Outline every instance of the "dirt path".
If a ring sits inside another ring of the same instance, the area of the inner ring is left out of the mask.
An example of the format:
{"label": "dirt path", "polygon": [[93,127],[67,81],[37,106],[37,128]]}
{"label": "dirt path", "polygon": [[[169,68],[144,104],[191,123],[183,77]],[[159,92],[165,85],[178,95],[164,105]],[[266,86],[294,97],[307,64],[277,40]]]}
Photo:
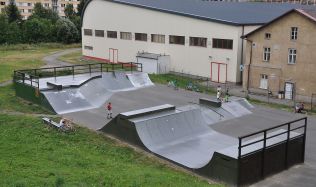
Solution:
{"label": "dirt path", "polygon": [[72,64],[58,60],[59,57],[65,55],[75,52],[79,51],[82,49],[80,48],[70,48],[72,49],[68,49],[61,51],[59,51],[50,55],[47,56],[42,59],[45,62],[46,66],[45,64],[42,68],[50,67],[63,66],[72,65]]}

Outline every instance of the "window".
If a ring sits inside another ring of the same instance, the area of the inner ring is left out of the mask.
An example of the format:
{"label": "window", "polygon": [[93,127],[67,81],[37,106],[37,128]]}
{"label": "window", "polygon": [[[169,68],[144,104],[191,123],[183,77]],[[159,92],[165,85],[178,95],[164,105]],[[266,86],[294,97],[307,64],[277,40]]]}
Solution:
{"label": "window", "polygon": [[107,37],[110,38],[117,38],[117,31],[107,31]]}
{"label": "window", "polygon": [[28,9],[28,13],[32,13],[32,9]]}
{"label": "window", "polygon": [[165,43],[165,35],[155,34],[151,34],[151,42],[158,43]]}
{"label": "window", "polygon": [[264,61],[268,62],[270,59],[271,49],[266,47],[265,47],[263,51],[263,61]]}
{"label": "window", "polygon": [[0,2],[0,5],[5,5],[5,2]]}
{"label": "window", "polygon": [[170,44],[174,44],[185,45],[185,38],[186,37],[182,36],[169,35],[169,42]]}
{"label": "window", "polygon": [[147,41],[147,34],[145,33],[135,33],[135,40],[140,41]]}
{"label": "window", "polygon": [[95,36],[98,37],[104,37],[104,30],[95,30]]}
{"label": "window", "polygon": [[288,64],[295,64],[296,63],[296,59],[297,51],[296,49],[289,49],[288,56]]}
{"label": "window", "polygon": [[297,40],[298,28],[296,27],[291,27],[291,40]]}
{"label": "window", "polygon": [[65,7],[65,4],[61,4],[61,7]]}
{"label": "window", "polygon": [[265,33],[265,39],[268,39],[268,41],[271,37],[271,33]]}
{"label": "window", "polygon": [[[49,7],[49,3],[44,3],[44,7]],[[65,4],[61,4],[64,5],[64,6],[61,7],[64,7],[65,5]]]}
{"label": "window", "polygon": [[190,46],[194,46],[207,47],[207,38],[195,37],[190,37]]}
{"label": "window", "polygon": [[120,32],[120,38],[124,40],[132,40],[132,36],[131,32]]}
{"label": "window", "polygon": [[213,48],[228,49],[233,49],[233,40],[227,39],[221,39],[213,38]]}
{"label": "window", "polygon": [[32,3],[27,3],[28,6],[32,6]]}
{"label": "window", "polygon": [[91,46],[84,46],[84,49],[89,50],[93,50],[93,47]]}
{"label": "window", "polygon": [[84,35],[87,36],[92,36],[92,29],[84,29]]}
{"label": "window", "polygon": [[261,76],[260,83],[260,84],[259,88],[264,89],[268,89],[268,75],[263,74],[259,75]]}

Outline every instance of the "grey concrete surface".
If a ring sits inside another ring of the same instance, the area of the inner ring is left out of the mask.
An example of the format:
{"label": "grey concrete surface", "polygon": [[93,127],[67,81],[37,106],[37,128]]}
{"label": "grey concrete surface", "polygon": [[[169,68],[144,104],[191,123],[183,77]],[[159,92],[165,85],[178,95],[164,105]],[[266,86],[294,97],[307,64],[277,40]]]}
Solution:
{"label": "grey concrete surface", "polygon": [[[214,97],[200,93],[182,90],[175,90],[163,85],[157,85],[155,86],[132,91],[115,93],[110,99],[109,101],[113,103],[113,112],[114,116],[120,113],[138,109],[160,105],[168,103],[177,106],[184,106],[193,103],[197,103],[199,98],[203,97],[210,98],[214,98]],[[276,175],[271,176],[262,181],[251,186],[255,187],[268,186],[268,187],[281,186],[292,187],[303,186],[312,187],[316,186],[316,150],[313,145],[316,145],[316,118],[308,115],[308,124],[305,163],[300,165],[297,165],[287,170]],[[291,113],[280,110],[267,108],[259,106],[255,106],[252,110],[254,114],[243,116],[238,119],[234,119],[225,121],[212,125],[213,129],[221,133],[234,137],[236,137],[281,124],[288,121],[302,117],[305,115]],[[101,108],[85,111],[66,114],[66,117],[73,118],[75,122],[94,130],[99,129],[107,123],[105,106]]]}

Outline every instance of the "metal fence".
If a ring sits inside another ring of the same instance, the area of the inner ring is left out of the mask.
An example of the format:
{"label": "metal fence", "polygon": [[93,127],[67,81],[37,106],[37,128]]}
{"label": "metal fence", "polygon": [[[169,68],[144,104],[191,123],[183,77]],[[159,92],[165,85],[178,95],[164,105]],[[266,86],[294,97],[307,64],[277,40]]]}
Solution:
{"label": "metal fence", "polygon": [[[295,164],[304,162],[306,137],[307,117],[304,117],[287,123],[263,130],[254,133],[239,137],[238,156],[238,185],[243,185],[252,183],[260,180],[270,175],[281,171],[290,167]],[[286,135],[286,138],[280,139],[274,143],[267,145],[267,141],[282,136]],[[250,151],[252,147],[249,147],[259,143],[261,148]],[[245,144],[244,141],[252,137],[256,137],[255,141],[247,141]],[[278,133],[272,133],[279,129],[283,129],[284,128],[286,129]],[[290,134],[294,131],[300,131],[300,133]],[[243,154],[243,150],[247,150],[248,149],[247,153]]]}
{"label": "metal fence", "polygon": [[59,76],[67,76],[71,75],[73,76],[81,74],[91,74],[89,75],[105,72],[124,71],[128,71],[133,72],[138,71],[142,72],[142,64],[140,63],[128,62],[130,63],[122,63],[114,64],[100,63],[88,64],[67,66],[53,67],[34,69],[30,69],[18,70],[14,71],[13,80],[20,83],[27,84],[33,87],[39,88],[39,79],[42,78],[54,77],[55,78]]}

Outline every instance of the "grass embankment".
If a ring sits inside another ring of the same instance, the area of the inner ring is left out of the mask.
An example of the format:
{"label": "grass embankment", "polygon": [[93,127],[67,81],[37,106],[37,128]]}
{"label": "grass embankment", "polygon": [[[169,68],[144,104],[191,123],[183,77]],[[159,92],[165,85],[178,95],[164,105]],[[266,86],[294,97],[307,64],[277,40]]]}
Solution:
{"label": "grass embankment", "polygon": [[51,44],[42,44],[30,45],[26,44],[16,45],[4,45],[0,46],[0,83],[7,81],[12,79],[13,70],[22,69],[38,68],[44,65],[42,58],[50,54],[64,49],[71,48],[80,47],[80,45],[78,44],[67,45],[61,44],[49,43]]}
{"label": "grass embankment", "polygon": [[0,180],[1,186],[208,186],[208,183],[198,178],[176,170],[160,162],[154,157],[149,157],[145,154],[139,153],[128,147],[120,145],[101,134],[98,134],[85,128],[77,127],[75,132],[61,132],[47,126],[42,123],[40,117],[35,117],[31,115],[25,115],[5,114],[5,112],[13,112],[38,113],[49,114],[46,110],[15,97],[13,87],[14,86],[10,85],[5,87],[0,87],[0,167]]}
{"label": "grass embankment", "polygon": [[33,117],[25,117],[0,114],[0,181],[3,186],[77,186],[206,186],[209,184],[197,178],[181,172],[176,171],[167,166],[162,164],[147,156],[136,152],[129,147],[120,146],[102,135],[95,133],[83,128],[77,128],[76,132],[65,133],[57,131],[42,124],[40,119]]}
{"label": "grass embankment", "polygon": [[176,81],[179,88],[186,89],[186,88],[190,82],[191,83],[197,87],[201,92],[209,94],[214,94],[216,93],[214,89],[201,84],[206,81],[204,80],[195,79],[188,77],[172,74],[149,74],[150,79],[155,83],[162,84],[168,84],[169,81]]}

